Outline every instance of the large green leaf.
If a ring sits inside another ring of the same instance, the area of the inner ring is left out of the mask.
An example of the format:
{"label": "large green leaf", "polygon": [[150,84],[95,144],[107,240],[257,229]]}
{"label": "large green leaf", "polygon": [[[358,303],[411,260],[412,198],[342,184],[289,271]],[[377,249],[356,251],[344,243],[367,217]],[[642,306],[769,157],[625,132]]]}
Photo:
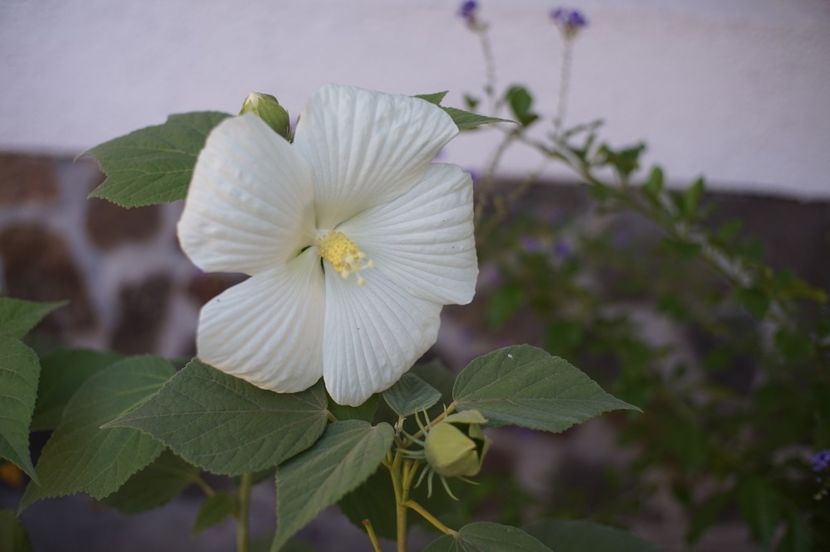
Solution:
{"label": "large green leaf", "polygon": [[40,368],[37,356],[32,350],[16,338],[0,335],[0,458],[5,458],[16,464],[33,479],[37,479],[29,451],[29,429],[36,398]]}
{"label": "large green leaf", "polygon": [[367,519],[371,520],[373,527],[378,535],[385,538],[394,539],[396,535],[396,526],[395,497],[388,470],[384,467],[379,467],[365,482],[342,498],[338,503],[340,509],[356,527],[363,531],[362,520]]}
{"label": "large green leaf", "polygon": [[526,345],[499,349],[475,359],[464,369],[455,382],[453,396],[460,410],[477,409],[489,420],[497,424],[509,424],[553,432],[559,432],[608,411],[638,409],[610,395],[585,374],[563,359],[551,356],[542,349]]}
{"label": "large green leaf", "polygon": [[64,350],[53,352],[41,358],[41,375],[37,395],[37,399],[31,425],[33,430],[52,430],[58,425],[65,405],[83,382],[93,375],[120,359],[120,355],[113,353],[78,349],[80,350]]}
{"label": "large green leaf", "polygon": [[194,483],[199,476],[199,472],[197,468],[189,464],[166,449],[155,461],[134,475],[117,491],[103,500],[106,504],[115,508],[124,513],[135,514],[156,508],[168,503],[182,492],[185,488]]}
{"label": "large green leaf", "polygon": [[390,425],[384,423],[374,426],[359,420],[338,421],[330,425],[323,436],[314,446],[278,468],[276,476],[277,502],[277,531],[271,550],[277,552],[298,531],[329,505],[335,504],[347,493],[358,487],[374,472],[391,446],[395,433]]}
{"label": "large green leaf", "polygon": [[32,548],[27,533],[13,511],[9,510],[0,510],[0,552],[31,552]]}
{"label": "large green leaf", "polygon": [[163,450],[163,445],[147,434],[128,428],[101,428],[104,424],[136,406],[158,390],[174,374],[174,368],[165,360],[153,357],[136,357],[121,361],[90,377],[78,390],[66,405],[61,421],[44,448],[36,466],[41,484],[30,483],[21,501],[21,510],[41,499],[85,492],[97,499],[102,499],[118,490],[132,475],[152,462]]}
{"label": "large green leaf", "polygon": [[514,527],[488,522],[476,522],[463,526],[455,536],[446,535],[429,544],[422,552],[551,552],[551,550],[534,537],[519,529]]}
{"label": "large green leaf", "polygon": [[565,521],[543,520],[532,524],[525,530],[556,552],[657,552],[657,548],[652,544],[632,535],[625,531],[587,521]]}
{"label": "large green leaf", "polygon": [[132,427],[147,432],[164,443],[187,461],[217,474],[234,475],[259,471],[276,465],[311,446],[325,430],[327,417],[325,392],[320,384],[300,393],[280,394],[258,388],[242,380],[224,373],[197,360],[193,360],[163,387],[160,392],[141,406],[109,424],[113,427]]}
{"label": "large green leaf", "polygon": [[134,207],[174,201],[185,198],[197,157],[204,145],[209,132],[229,115],[217,112],[193,112],[170,116],[164,124],[144,128],[94,147],[85,154],[95,158],[107,178],[90,196],[105,199],[124,207]]}
{"label": "large green leaf", "polygon": [[238,501],[235,496],[225,492],[218,492],[211,496],[206,498],[199,511],[193,527],[193,533],[197,534],[224,521],[227,518],[235,514],[238,508]]}
{"label": "large green leaf", "polygon": [[390,388],[383,392],[383,397],[387,404],[400,416],[405,417],[430,408],[441,399],[441,393],[436,389],[412,373],[406,373]]}
{"label": "large green leaf", "polygon": [[35,302],[5,297],[0,297],[0,335],[15,337],[21,339],[45,317],[54,310],[66,304],[66,301],[56,302]]}

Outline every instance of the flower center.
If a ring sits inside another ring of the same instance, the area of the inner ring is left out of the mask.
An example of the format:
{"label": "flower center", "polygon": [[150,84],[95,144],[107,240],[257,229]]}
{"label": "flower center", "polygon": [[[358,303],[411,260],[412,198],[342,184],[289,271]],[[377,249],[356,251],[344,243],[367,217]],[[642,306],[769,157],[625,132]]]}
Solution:
{"label": "flower center", "polygon": [[344,280],[351,275],[355,273],[358,285],[364,285],[366,281],[360,272],[373,266],[373,262],[367,259],[364,252],[342,232],[332,230],[318,237],[316,242],[320,251],[320,256],[332,266]]}

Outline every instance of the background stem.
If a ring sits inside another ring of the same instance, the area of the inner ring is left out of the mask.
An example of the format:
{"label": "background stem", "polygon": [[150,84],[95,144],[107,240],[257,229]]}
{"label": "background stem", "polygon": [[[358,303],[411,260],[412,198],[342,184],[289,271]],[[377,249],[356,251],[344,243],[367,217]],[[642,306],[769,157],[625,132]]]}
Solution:
{"label": "background stem", "polygon": [[237,552],[248,552],[249,548],[249,540],[248,529],[250,498],[253,476],[250,472],[241,476],[238,490],[239,508],[236,518],[237,533],[236,536],[236,548]]}

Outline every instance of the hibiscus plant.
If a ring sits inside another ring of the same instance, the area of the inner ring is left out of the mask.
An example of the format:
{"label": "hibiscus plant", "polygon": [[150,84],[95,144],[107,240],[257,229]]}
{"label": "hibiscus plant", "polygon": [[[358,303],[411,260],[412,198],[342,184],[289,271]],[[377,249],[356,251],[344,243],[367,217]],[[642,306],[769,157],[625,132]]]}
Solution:
{"label": "hibiscus plant", "polygon": [[[468,304],[475,293],[477,273],[472,177],[456,165],[434,162],[439,150],[461,130],[511,122],[441,105],[444,93],[407,97],[330,84],[314,93],[293,130],[286,112],[273,95],[251,94],[237,116],[216,112],[184,113],[89,150],[107,178],[92,194],[127,208],[185,200],[177,234],[183,251],[201,271],[245,273],[249,277],[207,303],[200,312],[195,358],[185,362],[151,356],[121,358],[105,352],[61,351],[41,358],[21,340],[41,318],[59,306],[0,297],[0,387],[6,400],[0,426],[0,453],[31,477],[18,511],[46,498],[82,493],[122,511],[136,513],[162,505],[193,484],[206,494],[195,528],[202,529],[232,516],[236,521],[238,551],[249,550],[248,520],[251,486],[269,479],[276,488],[276,530],[269,545],[274,552],[291,546],[293,536],[328,506],[337,505],[367,532],[367,548],[381,550],[380,537],[393,539],[399,552],[406,550],[410,525],[417,520],[441,534],[426,550],[550,550],[559,538],[626,538],[645,551],[648,545],[614,529],[586,525],[521,528],[485,522],[450,527],[440,517],[441,501],[456,497],[461,486],[474,483],[490,446],[489,426],[516,426],[557,433],[609,411],[637,411],[637,407],[613,397],[568,361],[529,345],[508,346],[473,360],[456,378],[437,364],[417,364],[420,357],[436,342],[443,304]],[[53,431],[34,466],[29,457],[29,429]],[[18,530],[13,514],[4,513],[3,525]]]}

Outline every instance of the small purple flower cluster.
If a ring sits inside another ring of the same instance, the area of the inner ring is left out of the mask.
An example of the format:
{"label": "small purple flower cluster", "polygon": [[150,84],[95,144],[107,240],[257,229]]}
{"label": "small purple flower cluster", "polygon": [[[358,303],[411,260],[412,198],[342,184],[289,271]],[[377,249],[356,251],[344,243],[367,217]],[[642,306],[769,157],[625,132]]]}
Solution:
{"label": "small purple flower cluster", "polygon": [[559,7],[551,11],[550,16],[554,23],[560,30],[566,39],[571,39],[575,37],[580,30],[588,26],[588,20],[582,12],[576,9],[563,8]]}
{"label": "small purple flower cluster", "polygon": [[813,468],[814,472],[818,473],[826,471],[830,466],[830,449],[826,449],[818,452],[813,456],[812,461]]}

